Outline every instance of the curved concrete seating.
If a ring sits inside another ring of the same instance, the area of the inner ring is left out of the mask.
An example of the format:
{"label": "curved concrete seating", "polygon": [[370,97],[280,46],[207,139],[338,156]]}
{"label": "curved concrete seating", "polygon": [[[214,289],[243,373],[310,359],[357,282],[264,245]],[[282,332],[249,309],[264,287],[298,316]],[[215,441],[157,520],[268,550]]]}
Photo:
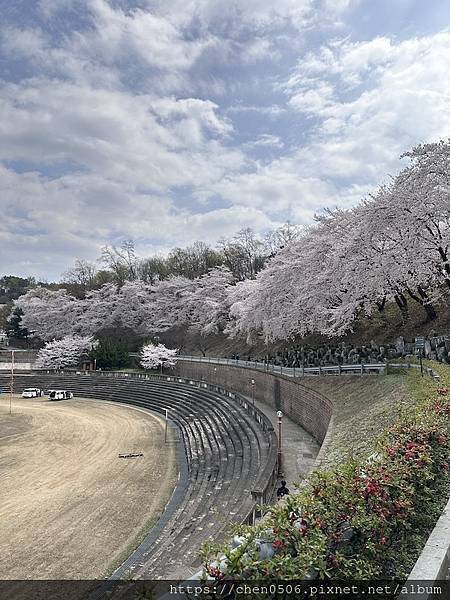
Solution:
{"label": "curved concrete seating", "polygon": [[[47,390],[52,388],[69,389],[78,397],[122,402],[164,414],[168,408],[170,419],[178,426],[183,442],[187,466],[187,480],[185,490],[177,506],[149,547],[144,545],[126,562],[134,577],[151,578],[182,578],[189,575],[199,567],[199,552],[203,543],[208,540],[220,541],[225,538],[230,525],[251,520],[257,499],[269,500],[263,490],[272,492],[276,481],[276,437],[270,424],[264,415],[220,393],[205,389],[205,384],[198,383],[198,387],[165,378],[150,377],[145,379],[75,374],[54,375],[35,372],[29,375],[18,375],[15,379],[15,391],[20,392],[23,388],[32,386]],[[9,385],[9,377],[0,374],[0,386],[4,391]],[[119,569],[119,577],[127,574]]]}

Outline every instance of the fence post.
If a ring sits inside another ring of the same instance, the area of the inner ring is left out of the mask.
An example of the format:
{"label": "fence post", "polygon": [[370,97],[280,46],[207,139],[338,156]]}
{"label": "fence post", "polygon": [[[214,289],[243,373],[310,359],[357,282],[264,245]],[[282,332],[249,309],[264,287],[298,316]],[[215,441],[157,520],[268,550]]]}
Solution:
{"label": "fence post", "polygon": [[364,366],[362,362],[361,364],[361,375],[363,375],[364,370]]}

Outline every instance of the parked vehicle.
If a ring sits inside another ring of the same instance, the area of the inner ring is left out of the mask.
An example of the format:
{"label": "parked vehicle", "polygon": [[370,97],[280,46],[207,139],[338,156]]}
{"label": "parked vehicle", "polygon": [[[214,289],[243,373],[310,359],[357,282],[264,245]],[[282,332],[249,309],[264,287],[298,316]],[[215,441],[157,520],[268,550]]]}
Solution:
{"label": "parked vehicle", "polygon": [[43,396],[43,392],[41,389],[37,388],[27,388],[23,390],[22,395],[23,398],[30,398],[41,397]]}
{"label": "parked vehicle", "polygon": [[65,390],[50,390],[49,395],[49,400],[60,400],[69,399],[73,398],[73,393],[69,391]]}

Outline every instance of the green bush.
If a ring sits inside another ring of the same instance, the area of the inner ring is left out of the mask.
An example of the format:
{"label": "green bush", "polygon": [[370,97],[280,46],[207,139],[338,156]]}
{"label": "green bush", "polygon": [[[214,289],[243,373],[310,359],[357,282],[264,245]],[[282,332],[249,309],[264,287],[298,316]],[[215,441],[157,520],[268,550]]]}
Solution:
{"label": "green bush", "polygon": [[100,341],[96,348],[91,351],[90,355],[92,359],[95,359],[97,369],[107,370],[112,369],[118,369],[130,367],[132,363],[126,344],[120,341],[115,341],[106,339]]}

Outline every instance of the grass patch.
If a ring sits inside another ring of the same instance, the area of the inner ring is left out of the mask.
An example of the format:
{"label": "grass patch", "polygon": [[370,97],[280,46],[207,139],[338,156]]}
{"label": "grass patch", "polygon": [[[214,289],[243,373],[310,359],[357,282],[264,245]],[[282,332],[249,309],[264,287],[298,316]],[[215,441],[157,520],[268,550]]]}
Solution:
{"label": "grass patch", "polygon": [[333,410],[334,426],[333,433],[322,462],[321,469],[331,468],[350,458],[356,459],[365,457],[372,453],[374,441],[384,428],[391,426],[398,421],[403,407],[414,402],[406,386],[407,374],[403,372],[390,375],[345,376],[335,377],[327,376],[302,380],[302,384],[319,392],[333,401]]}

